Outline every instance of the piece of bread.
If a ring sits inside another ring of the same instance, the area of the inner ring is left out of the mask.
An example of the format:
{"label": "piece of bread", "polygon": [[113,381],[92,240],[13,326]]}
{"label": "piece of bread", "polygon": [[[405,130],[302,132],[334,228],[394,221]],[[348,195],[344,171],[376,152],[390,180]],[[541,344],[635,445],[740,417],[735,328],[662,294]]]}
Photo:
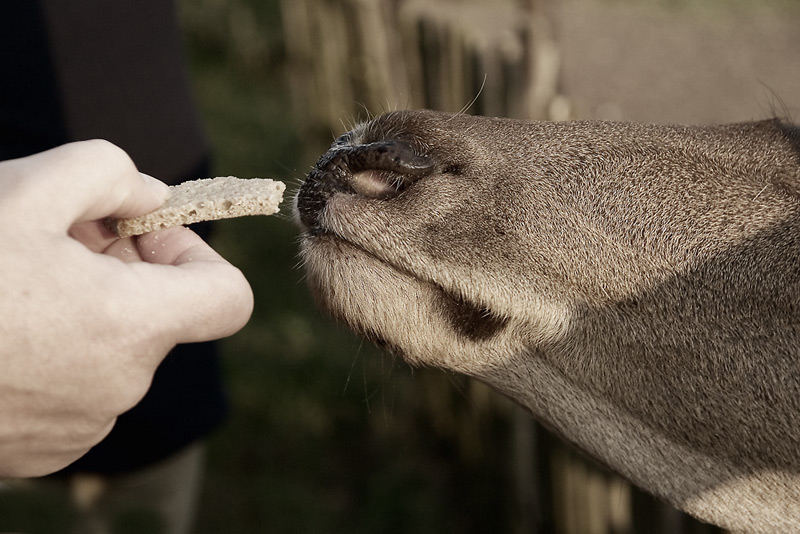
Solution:
{"label": "piece of bread", "polygon": [[170,196],[161,207],[145,215],[126,219],[109,219],[106,225],[120,237],[133,236],[156,230],[203,221],[254,215],[269,215],[279,212],[278,206],[282,200],[285,187],[283,182],[266,179],[242,179],[230,176],[189,181],[170,187]]}

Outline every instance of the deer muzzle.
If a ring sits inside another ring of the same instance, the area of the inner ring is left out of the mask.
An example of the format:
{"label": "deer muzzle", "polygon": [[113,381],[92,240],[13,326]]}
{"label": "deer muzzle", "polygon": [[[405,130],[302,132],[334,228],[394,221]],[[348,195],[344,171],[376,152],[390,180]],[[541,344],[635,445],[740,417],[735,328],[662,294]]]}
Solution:
{"label": "deer muzzle", "polygon": [[416,181],[432,173],[434,168],[434,161],[430,157],[416,154],[411,147],[402,142],[389,140],[357,145],[346,145],[346,139],[340,138],[327,153],[323,155],[310,172],[300,189],[297,198],[297,212],[304,227],[312,234],[321,232],[319,216],[329,199],[336,193],[353,194],[376,199],[389,199],[398,195]]}

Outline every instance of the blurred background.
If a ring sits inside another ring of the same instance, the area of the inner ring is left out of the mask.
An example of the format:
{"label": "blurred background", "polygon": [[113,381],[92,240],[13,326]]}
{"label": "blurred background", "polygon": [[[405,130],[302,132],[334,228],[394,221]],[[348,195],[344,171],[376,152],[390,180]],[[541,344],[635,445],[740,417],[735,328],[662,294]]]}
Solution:
{"label": "blurred background", "polygon": [[[291,219],[291,198],[301,179],[334,138],[359,121],[388,110],[422,107],[479,114],[550,120],[589,119],[709,123],[798,115],[800,102],[800,2],[791,0],[180,0],[178,4],[195,97],[213,147],[214,174],[285,180],[289,188],[281,215],[219,222],[212,243],[250,279],[256,298],[254,317],[243,331],[223,342],[223,367],[231,404],[230,420],[209,441],[206,470],[194,533],[315,532],[707,533],[715,531],[635,489],[565,445],[505,399],[466,377],[410,367],[366,344],[315,309],[297,262],[297,230]],[[0,531],[57,532],[70,521],[69,505],[61,494],[34,486],[0,494]],[[133,517],[118,532],[151,532]]]}

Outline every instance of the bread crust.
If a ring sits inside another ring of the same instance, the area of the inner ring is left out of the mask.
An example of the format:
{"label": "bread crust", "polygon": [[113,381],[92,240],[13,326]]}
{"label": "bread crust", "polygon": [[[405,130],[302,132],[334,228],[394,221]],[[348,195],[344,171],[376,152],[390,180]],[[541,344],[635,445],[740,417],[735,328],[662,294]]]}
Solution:
{"label": "bread crust", "polygon": [[124,219],[108,219],[105,224],[120,237],[134,236],[161,229],[198,222],[254,215],[270,215],[278,212],[286,185],[280,181],[259,178],[243,179],[231,176],[187,181],[170,188],[170,195],[161,207],[145,215]]}

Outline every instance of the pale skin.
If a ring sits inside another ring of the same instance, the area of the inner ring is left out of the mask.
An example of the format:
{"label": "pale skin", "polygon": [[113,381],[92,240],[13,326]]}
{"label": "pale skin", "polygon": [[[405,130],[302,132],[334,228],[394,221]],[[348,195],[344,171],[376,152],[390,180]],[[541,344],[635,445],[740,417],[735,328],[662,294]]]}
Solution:
{"label": "pale skin", "polygon": [[140,173],[125,152],[104,140],[69,144],[26,158],[0,162],[0,428],[0,477],[39,476],[58,470],[83,455],[112,429],[118,415],[133,407],[148,390],[155,370],[170,349],[178,343],[207,341],[231,335],[246,323],[253,309],[252,291],[241,273],[186,227],[165,230],[134,238],[117,239],[99,222],[107,216],[126,217],[143,214],[159,206],[166,197],[166,185]]}

